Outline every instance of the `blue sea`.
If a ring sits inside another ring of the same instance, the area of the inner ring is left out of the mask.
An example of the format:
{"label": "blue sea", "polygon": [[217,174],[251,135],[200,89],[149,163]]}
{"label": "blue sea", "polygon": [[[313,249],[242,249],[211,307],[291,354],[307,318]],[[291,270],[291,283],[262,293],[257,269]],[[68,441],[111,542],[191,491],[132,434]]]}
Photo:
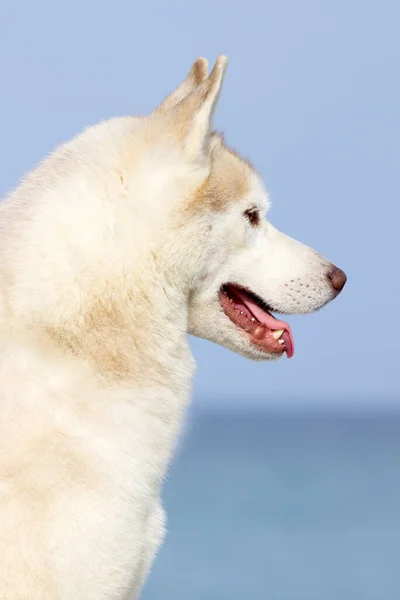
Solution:
{"label": "blue sea", "polygon": [[248,417],[204,416],[195,418],[182,442],[165,486],[164,499],[168,514],[168,534],[143,593],[144,600],[253,600],[400,600],[400,418],[392,416],[303,416],[299,417],[271,415]]}

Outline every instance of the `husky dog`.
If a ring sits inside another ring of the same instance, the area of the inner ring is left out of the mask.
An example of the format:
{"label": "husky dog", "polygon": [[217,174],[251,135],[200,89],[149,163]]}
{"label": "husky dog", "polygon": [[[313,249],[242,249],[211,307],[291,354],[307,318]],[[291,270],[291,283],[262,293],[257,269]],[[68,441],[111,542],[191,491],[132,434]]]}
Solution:
{"label": "husky dog", "polygon": [[33,170],[0,205],[0,372],[1,394],[0,427],[0,599],[14,600],[121,600],[137,598],[164,536],[165,518],[160,499],[162,485],[189,398],[194,366],[186,334],[208,338],[254,360],[293,356],[293,338],[288,324],[270,313],[312,313],[337,296],[347,281],[344,273],[310,248],[282,234],[267,221],[268,199],[262,181],[252,165],[226,146],[223,137],[213,131],[211,122],[228,60],[220,56],[209,76],[206,59],[196,60],[186,80],[146,118],[115,118],[90,128],[62,146]]}

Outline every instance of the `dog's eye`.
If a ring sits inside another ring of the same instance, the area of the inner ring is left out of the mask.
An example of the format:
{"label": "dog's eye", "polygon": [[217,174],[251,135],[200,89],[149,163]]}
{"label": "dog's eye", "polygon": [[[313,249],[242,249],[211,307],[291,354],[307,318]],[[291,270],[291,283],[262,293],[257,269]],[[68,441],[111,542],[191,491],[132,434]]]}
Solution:
{"label": "dog's eye", "polygon": [[256,226],[259,224],[260,220],[260,214],[258,209],[256,208],[252,208],[245,211],[244,215],[250,223],[251,225]]}

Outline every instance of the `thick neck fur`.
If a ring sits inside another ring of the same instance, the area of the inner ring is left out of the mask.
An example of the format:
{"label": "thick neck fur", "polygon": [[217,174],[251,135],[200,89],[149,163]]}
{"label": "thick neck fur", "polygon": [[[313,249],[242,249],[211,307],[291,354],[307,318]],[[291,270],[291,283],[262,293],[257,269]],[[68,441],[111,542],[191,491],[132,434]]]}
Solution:
{"label": "thick neck fur", "polygon": [[[15,316],[3,314],[1,325],[3,342],[0,346],[0,373],[3,384],[7,387],[7,371],[18,372],[21,383],[8,398],[2,397],[19,429],[32,419],[40,423],[41,415],[45,422],[44,429],[68,429],[72,419],[77,437],[82,423],[92,430],[107,449],[103,459],[111,462],[118,475],[119,448],[130,455],[134,449],[136,457],[132,469],[137,460],[149,461],[145,469],[141,469],[141,477],[151,477],[150,489],[158,489],[169,461],[189,399],[194,366],[188,343],[186,329],[186,316],[180,296],[159,279],[153,281],[152,287],[132,275],[130,283],[124,288],[105,285],[100,295],[87,300],[87,309],[59,325],[52,321],[34,322],[18,320]],[[30,398],[24,391],[31,392],[28,383],[33,377],[44,398]],[[2,290],[1,303],[10,306],[9,297],[16,291],[7,287]],[[121,473],[121,486],[132,472]],[[21,414],[15,418],[16,400]]]}
{"label": "thick neck fur", "polygon": [[[18,304],[18,293],[7,274],[7,270],[3,271],[3,285],[0,296],[0,305],[6,307],[1,318],[3,327],[10,327],[20,332],[28,331],[40,341],[55,346],[70,358],[88,364],[101,385],[121,386],[142,380],[151,386],[156,385],[174,387],[180,377],[180,366],[188,354],[187,329],[187,302],[182,293],[174,290],[149,263],[146,268],[146,276],[133,273],[123,281],[120,277],[104,282],[95,289],[85,289],[84,282],[75,283],[75,295],[66,311],[67,317],[57,319],[57,311],[46,313],[37,318],[19,314],[15,309]],[[75,311],[69,309],[74,305]]]}

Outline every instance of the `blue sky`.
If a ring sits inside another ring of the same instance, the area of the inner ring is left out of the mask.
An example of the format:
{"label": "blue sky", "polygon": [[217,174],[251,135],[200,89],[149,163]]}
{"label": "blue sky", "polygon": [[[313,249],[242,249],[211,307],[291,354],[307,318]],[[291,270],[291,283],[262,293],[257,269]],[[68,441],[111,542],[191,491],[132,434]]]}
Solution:
{"label": "blue sky", "polygon": [[27,0],[4,4],[0,10],[1,70],[0,121],[1,195],[14,186],[22,174],[58,144],[79,132],[84,126],[114,115],[148,113],[185,75],[192,61],[201,54],[211,61],[224,52],[231,60],[215,121],[218,128],[224,130],[228,142],[253,160],[265,181],[273,202],[270,219],[278,228],[319,250],[348,273],[348,283],[341,297],[317,314],[289,319],[295,335],[296,351],[294,359],[277,363],[253,363],[209,342],[194,339],[192,345],[198,364],[195,386],[196,407],[240,410],[281,408],[299,410],[309,407],[331,408],[400,408],[399,270],[400,56],[400,5],[394,1],[368,2],[267,1],[137,2],[70,1],[63,4],[40,0],[30,4]]}

